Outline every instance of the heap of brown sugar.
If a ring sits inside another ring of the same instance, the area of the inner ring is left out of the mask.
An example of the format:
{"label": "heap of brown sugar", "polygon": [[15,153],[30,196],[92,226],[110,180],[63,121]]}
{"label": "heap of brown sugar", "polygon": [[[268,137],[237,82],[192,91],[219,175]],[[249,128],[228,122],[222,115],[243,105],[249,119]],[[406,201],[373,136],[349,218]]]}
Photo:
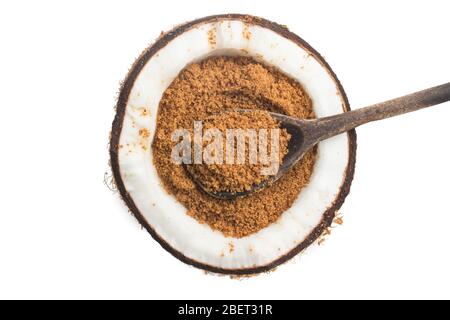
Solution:
{"label": "heap of brown sugar", "polygon": [[[188,170],[195,179],[201,182],[203,189],[213,192],[221,192],[225,191],[235,193],[248,190],[266,180],[272,175],[276,174],[283,158],[287,153],[290,136],[285,129],[280,129],[279,124],[267,111],[258,110],[240,111],[230,111],[213,115],[203,120],[203,130],[219,130],[221,147],[220,156],[212,159],[210,164],[206,163],[187,165]],[[278,145],[277,154],[272,154],[272,135],[276,137]],[[242,150],[238,151],[239,141],[236,137],[241,132]],[[209,141],[203,141],[203,145],[214,142]],[[274,170],[269,170],[274,163]],[[239,151],[242,158],[237,157]],[[231,144],[227,146],[227,139]],[[271,163],[268,158],[273,159]]]}
{"label": "heap of brown sugar", "polygon": [[310,98],[299,83],[272,67],[267,66],[247,57],[228,57],[222,56],[208,58],[200,62],[188,65],[177,77],[165,91],[159,105],[157,126],[152,146],[154,164],[164,187],[171,194],[187,208],[187,213],[202,223],[206,223],[212,228],[232,237],[243,237],[259,231],[270,224],[276,222],[283,212],[290,208],[300,192],[309,182],[315,162],[315,150],[311,151],[287,173],[280,179],[268,187],[254,194],[234,200],[222,200],[209,196],[192,181],[184,166],[173,162],[171,157],[172,149],[178,143],[170,138],[176,129],[191,129],[195,121],[210,119],[214,115],[238,109],[262,110],[276,112],[304,119],[315,118]]}

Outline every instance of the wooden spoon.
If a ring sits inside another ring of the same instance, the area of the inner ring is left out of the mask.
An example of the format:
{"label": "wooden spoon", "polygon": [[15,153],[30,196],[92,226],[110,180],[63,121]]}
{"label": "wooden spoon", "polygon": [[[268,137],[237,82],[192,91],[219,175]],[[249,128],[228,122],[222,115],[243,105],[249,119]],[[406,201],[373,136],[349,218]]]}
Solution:
{"label": "wooden spoon", "polygon": [[224,191],[217,191],[213,192],[204,187],[201,182],[193,175],[192,176],[197,185],[210,195],[217,198],[228,200],[232,200],[240,197],[247,196],[262,189],[271,184],[280,178],[300,160],[304,155],[308,151],[321,141],[353,129],[369,122],[376,121],[411,112],[442,103],[450,100],[450,82],[442,85],[434,87],[391,100],[356,110],[328,117],[311,120],[304,120],[276,113],[270,113],[272,117],[280,122],[280,127],[285,129],[291,134],[291,138],[289,142],[289,150],[282,162],[276,175],[271,176],[259,184],[255,185],[249,190],[235,193]]}

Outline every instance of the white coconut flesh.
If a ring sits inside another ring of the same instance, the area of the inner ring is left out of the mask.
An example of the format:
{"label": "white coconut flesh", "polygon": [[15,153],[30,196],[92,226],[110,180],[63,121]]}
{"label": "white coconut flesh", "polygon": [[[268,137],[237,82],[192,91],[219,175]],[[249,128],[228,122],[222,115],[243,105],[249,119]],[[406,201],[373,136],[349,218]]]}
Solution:
{"label": "white coconut flesh", "polygon": [[[164,92],[181,70],[191,63],[212,55],[240,54],[250,56],[269,65],[274,65],[287,75],[299,81],[311,98],[316,116],[321,117],[342,113],[344,102],[334,79],[323,65],[303,47],[268,28],[243,22],[236,18],[203,22],[178,35],[149,59],[138,75],[132,87],[128,98],[119,141],[118,156],[121,177],[125,188],[145,221],[169,246],[189,259],[202,265],[225,270],[241,270],[262,267],[270,264],[300,245],[322,221],[324,213],[333,205],[343,185],[349,160],[349,137],[345,133],[318,144],[318,155],[310,182],[301,192],[291,208],[284,212],[278,220],[260,231],[242,238],[230,238],[189,216],[186,208],[166,192],[153,164],[151,144],[156,127],[159,102]],[[215,38],[215,44],[210,41],[212,32]],[[149,133],[148,138],[142,135],[143,130]]]}

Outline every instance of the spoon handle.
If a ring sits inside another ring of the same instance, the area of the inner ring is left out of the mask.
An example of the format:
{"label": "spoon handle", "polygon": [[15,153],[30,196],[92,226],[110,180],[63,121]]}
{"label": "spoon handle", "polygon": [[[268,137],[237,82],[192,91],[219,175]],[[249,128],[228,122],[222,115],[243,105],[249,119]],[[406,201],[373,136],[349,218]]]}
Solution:
{"label": "spoon handle", "polygon": [[445,84],[430,88],[401,97],[376,104],[367,107],[344,113],[312,121],[307,131],[310,141],[318,142],[323,140],[348,131],[368,122],[376,121],[411,112],[442,103],[450,100],[450,82]]}

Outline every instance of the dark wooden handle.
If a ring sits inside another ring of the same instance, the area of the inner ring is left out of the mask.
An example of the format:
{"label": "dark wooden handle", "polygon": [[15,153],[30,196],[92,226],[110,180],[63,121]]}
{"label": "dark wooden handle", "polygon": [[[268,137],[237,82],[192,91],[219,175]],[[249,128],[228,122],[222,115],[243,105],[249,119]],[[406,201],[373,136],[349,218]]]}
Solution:
{"label": "dark wooden handle", "polygon": [[370,106],[334,116],[319,119],[312,122],[307,133],[310,142],[317,142],[348,131],[368,122],[376,121],[414,111],[445,102],[450,100],[450,82],[442,85],[434,87],[391,100]]}

